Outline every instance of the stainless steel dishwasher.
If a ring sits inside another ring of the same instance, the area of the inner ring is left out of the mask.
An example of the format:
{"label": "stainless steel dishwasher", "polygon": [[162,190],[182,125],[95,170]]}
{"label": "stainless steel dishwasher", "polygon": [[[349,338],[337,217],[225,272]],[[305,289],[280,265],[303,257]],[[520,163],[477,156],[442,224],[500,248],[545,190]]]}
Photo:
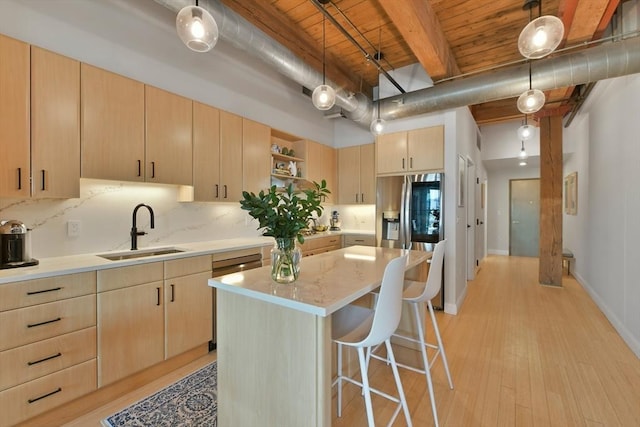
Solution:
{"label": "stainless steel dishwasher", "polygon": [[[258,252],[246,255],[234,256],[234,252],[228,252],[228,259],[225,254],[218,254],[214,255],[212,263],[212,277],[216,277],[252,269],[259,268],[262,266],[261,255],[260,249],[257,249]],[[216,349],[217,343],[217,335],[216,330],[217,326],[216,317],[216,289],[212,288],[212,307],[213,317],[212,332],[213,336],[209,344],[209,351]]]}

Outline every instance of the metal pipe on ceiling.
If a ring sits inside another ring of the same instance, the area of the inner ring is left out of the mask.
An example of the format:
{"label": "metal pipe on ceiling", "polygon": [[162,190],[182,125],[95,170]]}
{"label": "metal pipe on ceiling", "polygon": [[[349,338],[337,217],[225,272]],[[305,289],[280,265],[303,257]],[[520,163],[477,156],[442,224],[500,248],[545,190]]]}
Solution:
{"label": "metal pipe on ceiling", "polygon": [[402,93],[407,93],[401,86],[380,64],[377,59],[369,54],[349,33],[345,28],[340,25],[337,21],[324,7],[318,0],[311,0],[312,3],[353,45],[356,46],[367,60],[373,63],[380,72]]}
{"label": "metal pipe on ceiling", "polygon": [[[380,117],[387,121],[493,101],[517,97],[530,86],[528,64],[521,64],[463,78],[447,81],[432,87],[379,100],[380,106]],[[543,91],[564,87],[596,82],[604,79],[640,73],[640,36],[535,61],[532,67],[532,86]],[[212,14],[218,25],[221,39],[239,49],[258,58],[285,76],[307,88],[314,88],[322,83],[322,74],[298,58],[289,50],[225,6],[218,0],[200,0],[199,4]],[[336,105],[343,109],[346,117],[368,129],[376,111],[372,101],[363,94],[354,94],[338,88],[336,92]],[[153,0],[176,12],[191,2],[184,0]]]}

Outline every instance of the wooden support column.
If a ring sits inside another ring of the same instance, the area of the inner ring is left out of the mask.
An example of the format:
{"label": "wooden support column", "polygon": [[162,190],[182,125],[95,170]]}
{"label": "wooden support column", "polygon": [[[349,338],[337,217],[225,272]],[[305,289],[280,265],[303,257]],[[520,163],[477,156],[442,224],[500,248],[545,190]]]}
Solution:
{"label": "wooden support column", "polygon": [[563,182],[562,145],[562,117],[557,115],[540,118],[540,156],[541,160],[540,169],[540,227],[539,250],[539,280],[540,284],[562,286],[562,186]]}

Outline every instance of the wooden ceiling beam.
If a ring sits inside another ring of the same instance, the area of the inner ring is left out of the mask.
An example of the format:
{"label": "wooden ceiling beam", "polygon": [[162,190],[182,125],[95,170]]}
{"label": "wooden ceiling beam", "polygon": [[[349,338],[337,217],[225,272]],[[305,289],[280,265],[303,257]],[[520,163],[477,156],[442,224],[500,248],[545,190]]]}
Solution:
{"label": "wooden ceiling beam", "polygon": [[[280,13],[267,2],[251,0],[221,0],[225,5],[247,20],[276,41],[289,49],[301,60],[315,68],[318,72],[322,72],[322,54],[323,46],[295,24],[287,15]],[[356,93],[361,92],[368,96],[372,95],[372,88],[358,76],[347,70],[327,49],[325,62],[327,78],[339,85],[342,89]]]}
{"label": "wooden ceiling beam", "polygon": [[422,0],[379,0],[380,4],[405,40],[422,66],[432,79],[436,80],[461,74],[437,17],[428,1]]}
{"label": "wooden ceiling beam", "polygon": [[[615,7],[611,11],[610,6],[617,6],[619,0],[581,0],[577,2],[566,1],[564,13],[568,15],[572,15],[571,21],[565,29],[566,43],[570,45],[586,41],[591,41],[604,21],[608,24]],[[571,8],[576,7],[573,12]]]}

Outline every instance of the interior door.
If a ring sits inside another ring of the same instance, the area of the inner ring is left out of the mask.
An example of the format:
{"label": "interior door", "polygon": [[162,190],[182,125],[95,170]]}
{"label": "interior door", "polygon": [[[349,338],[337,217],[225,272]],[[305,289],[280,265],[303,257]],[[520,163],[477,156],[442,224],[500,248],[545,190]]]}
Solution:
{"label": "interior door", "polygon": [[469,159],[467,159],[466,181],[465,185],[467,190],[465,203],[466,209],[467,232],[466,235],[466,260],[467,280],[475,280],[476,264],[475,241],[476,219],[476,195],[476,168],[474,163]]}
{"label": "interior door", "polygon": [[510,255],[514,256],[539,257],[539,223],[540,201],[540,179],[522,179],[520,180],[510,180]]}

